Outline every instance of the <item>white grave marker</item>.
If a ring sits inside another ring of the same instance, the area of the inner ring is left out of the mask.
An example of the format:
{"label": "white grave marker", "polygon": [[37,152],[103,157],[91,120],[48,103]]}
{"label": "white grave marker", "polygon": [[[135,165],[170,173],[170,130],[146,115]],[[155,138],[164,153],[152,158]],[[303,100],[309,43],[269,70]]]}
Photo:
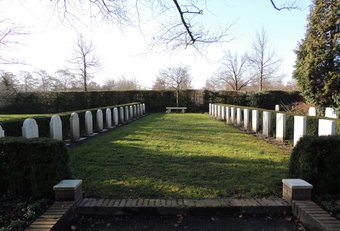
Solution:
{"label": "white grave marker", "polygon": [[323,136],[336,135],[336,122],[334,120],[320,119],[319,118],[318,129],[318,134],[319,136]]}
{"label": "white grave marker", "polygon": [[233,107],[231,107],[230,112],[231,113],[230,120],[231,123],[235,123],[235,108]]}
{"label": "white grave marker", "polygon": [[125,122],[124,119],[125,118],[124,113],[124,108],[123,107],[119,107],[119,113],[120,123],[124,123]]}
{"label": "white grave marker", "polygon": [[311,116],[316,116],[316,108],[314,107],[310,107],[308,111],[308,115]]}
{"label": "white grave marker", "polygon": [[79,117],[77,113],[75,112],[73,112],[70,117],[70,127],[71,139],[72,141],[76,141],[80,139],[80,132],[79,121]]}
{"label": "white grave marker", "polygon": [[230,108],[228,105],[226,108],[226,123],[229,124],[231,123],[230,116]]}
{"label": "white grave marker", "polygon": [[5,137],[5,133],[0,124],[0,138]]}
{"label": "white grave marker", "polygon": [[143,103],[142,106],[143,115],[145,115],[146,114],[146,110],[145,103]]}
{"label": "white grave marker", "polygon": [[130,120],[133,120],[134,119],[133,112],[133,107],[131,106],[129,106],[129,110]]}
{"label": "white grave marker", "polygon": [[86,135],[90,136],[93,135],[93,117],[91,111],[86,111],[85,114],[85,129]]}
{"label": "white grave marker", "polygon": [[263,111],[263,135],[267,137],[270,137],[271,127],[271,112],[265,111]]}
{"label": "white grave marker", "polygon": [[325,112],[325,117],[332,118],[333,118],[337,119],[338,117],[334,108],[326,107]]}
{"label": "white grave marker", "polygon": [[252,110],[252,129],[255,133],[258,132],[259,126],[259,111],[257,110]]}
{"label": "white grave marker", "polygon": [[129,115],[129,107],[127,106],[125,106],[125,114],[124,112],[125,118],[123,119],[127,122],[130,120]]}
{"label": "white grave marker", "polygon": [[38,126],[35,120],[30,118],[26,119],[25,118],[22,128],[22,136],[25,138],[35,138],[39,137]]}
{"label": "white grave marker", "polygon": [[277,113],[276,116],[276,140],[283,141],[285,139],[286,135],[286,114],[284,113]]}
{"label": "white grave marker", "polygon": [[113,121],[115,126],[117,126],[119,123],[119,119],[118,110],[115,106],[115,108],[113,108]]}
{"label": "white grave marker", "polygon": [[54,115],[51,117],[50,124],[50,138],[58,140],[63,140],[62,123],[61,119],[59,115]]}
{"label": "white grave marker", "polygon": [[212,105],[213,104],[209,103],[209,115],[212,115]]}
{"label": "white grave marker", "polygon": [[244,128],[247,129],[249,128],[249,109],[245,109],[243,110],[244,116],[244,121],[243,119],[244,124]]}
{"label": "white grave marker", "polygon": [[240,125],[241,123],[242,117],[241,108],[237,108],[236,111],[237,116],[235,117],[237,118],[236,121],[237,125]]}
{"label": "white grave marker", "polygon": [[294,141],[294,147],[297,144],[301,137],[305,136],[306,134],[306,121],[307,121],[305,116],[294,116],[294,135],[293,139]]}
{"label": "white grave marker", "polygon": [[97,128],[100,132],[101,131],[103,130],[103,114],[101,109],[98,109],[96,113],[96,116]]}
{"label": "white grave marker", "polygon": [[275,111],[280,111],[280,106],[279,105],[275,105]]}
{"label": "white grave marker", "polygon": [[112,116],[111,109],[109,108],[107,108],[105,112],[106,116],[106,126],[107,128],[111,128],[113,127],[112,124]]}

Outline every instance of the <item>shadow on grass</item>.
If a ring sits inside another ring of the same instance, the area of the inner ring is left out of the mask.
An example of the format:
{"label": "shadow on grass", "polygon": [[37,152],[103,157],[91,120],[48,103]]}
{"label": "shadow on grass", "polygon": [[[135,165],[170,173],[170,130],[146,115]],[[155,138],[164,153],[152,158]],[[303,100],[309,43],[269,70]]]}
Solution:
{"label": "shadow on grass", "polygon": [[[72,151],[71,156],[71,169],[73,177],[83,179],[86,196],[112,198],[212,198],[236,196],[236,197],[263,196],[276,195],[279,191],[281,179],[287,174],[287,158],[276,158],[256,152],[255,147],[261,150],[262,146],[253,141],[254,137],[241,133],[237,130],[208,119],[203,114],[191,121],[184,122],[176,118],[159,115],[152,115],[151,117],[119,129]],[[248,139],[253,142],[243,144]],[[248,151],[253,153],[250,157]]]}

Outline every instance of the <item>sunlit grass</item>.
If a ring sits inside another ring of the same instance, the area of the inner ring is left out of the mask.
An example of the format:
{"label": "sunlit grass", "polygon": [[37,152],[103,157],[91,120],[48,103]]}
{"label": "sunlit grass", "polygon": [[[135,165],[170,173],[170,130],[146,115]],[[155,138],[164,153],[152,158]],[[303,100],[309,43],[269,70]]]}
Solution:
{"label": "sunlit grass", "polygon": [[242,132],[221,122],[216,121],[203,114],[154,114],[95,139],[70,151],[70,166],[73,177],[83,179],[86,196],[112,198],[135,198],[139,197],[150,198],[204,198],[266,196],[278,195],[280,191],[281,179],[287,176],[289,152],[256,137]]}

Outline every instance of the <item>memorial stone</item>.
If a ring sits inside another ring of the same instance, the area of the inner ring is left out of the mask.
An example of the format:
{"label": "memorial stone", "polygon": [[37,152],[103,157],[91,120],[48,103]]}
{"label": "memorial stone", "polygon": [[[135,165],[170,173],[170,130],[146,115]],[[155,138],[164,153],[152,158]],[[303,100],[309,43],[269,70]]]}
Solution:
{"label": "memorial stone", "polygon": [[286,135],[286,114],[284,113],[277,113],[276,116],[276,140],[281,141],[283,141],[285,139]]}
{"label": "memorial stone", "polygon": [[263,135],[267,137],[270,137],[271,129],[271,112],[265,111],[263,113]]}
{"label": "memorial stone", "polygon": [[115,108],[113,108],[113,121],[115,126],[117,126],[119,123],[119,119],[118,110],[115,106]]}
{"label": "memorial stone", "polygon": [[63,140],[62,123],[61,119],[59,115],[54,115],[51,117],[50,124],[50,138],[58,140]]}
{"label": "memorial stone", "polygon": [[249,109],[245,109],[243,110],[244,116],[243,115],[244,119],[243,121],[244,123],[244,128],[247,129],[249,128]]}
{"label": "memorial stone", "polygon": [[22,128],[22,136],[25,138],[35,138],[39,137],[38,126],[35,120],[31,118],[27,118],[29,119],[25,119]]}
{"label": "memorial stone", "polygon": [[107,128],[111,128],[113,127],[112,124],[112,115],[111,110],[112,109],[108,108],[106,110],[106,126]]}
{"label": "memorial stone", "polygon": [[85,129],[86,135],[91,136],[93,133],[93,117],[91,111],[86,111],[85,114]]}
{"label": "memorial stone", "polygon": [[316,116],[316,108],[314,107],[310,107],[308,111],[308,115],[311,116]]}
{"label": "memorial stone", "polygon": [[333,120],[323,119],[319,119],[318,128],[319,126],[318,134],[319,136],[323,136],[336,135],[336,122]]}
{"label": "memorial stone", "polygon": [[0,138],[5,137],[5,133],[0,124]]}
{"label": "memorial stone", "polygon": [[70,129],[71,139],[72,141],[76,141],[80,139],[80,134],[79,121],[79,117],[77,113],[75,112],[73,112],[70,117]]}
{"label": "memorial stone", "polygon": [[96,119],[97,125],[96,123],[98,131],[102,131],[103,129],[103,114],[101,109],[98,109],[96,113]]}
{"label": "memorial stone", "polygon": [[241,123],[242,117],[241,108],[237,108],[236,111],[237,116],[235,117],[237,118],[236,121],[237,125],[240,125]]}
{"label": "memorial stone", "polygon": [[253,132],[257,133],[259,129],[259,111],[257,110],[252,110],[252,128]]}
{"label": "memorial stone", "polygon": [[294,132],[293,141],[294,147],[297,144],[301,137],[305,136],[306,134],[306,121],[307,121],[305,116],[294,116]]}

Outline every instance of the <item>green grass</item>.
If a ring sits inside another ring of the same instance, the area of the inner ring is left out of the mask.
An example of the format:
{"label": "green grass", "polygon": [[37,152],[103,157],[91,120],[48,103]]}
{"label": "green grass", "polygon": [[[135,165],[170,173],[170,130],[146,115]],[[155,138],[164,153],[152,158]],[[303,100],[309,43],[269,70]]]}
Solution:
{"label": "green grass", "polygon": [[39,116],[48,116],[51,114],[10,114],[6,115],[8,114],[2,114],[4,115],[0,115],[0,121],[2,121],[16,119],[29,118]]}
{"label": "green grass", "polygon": [[203,114],[153,114],[126,126],[117,129],[105,135],[92,140],[85,144],[70,150],[70,166],[73,177],[83,179],[86,196],[91,197],[116,198],[200,198],[274,196],[280,194],[281,179],[287,176],[288,170],[289,151],[242,132],[221,122],[216,121]]}

